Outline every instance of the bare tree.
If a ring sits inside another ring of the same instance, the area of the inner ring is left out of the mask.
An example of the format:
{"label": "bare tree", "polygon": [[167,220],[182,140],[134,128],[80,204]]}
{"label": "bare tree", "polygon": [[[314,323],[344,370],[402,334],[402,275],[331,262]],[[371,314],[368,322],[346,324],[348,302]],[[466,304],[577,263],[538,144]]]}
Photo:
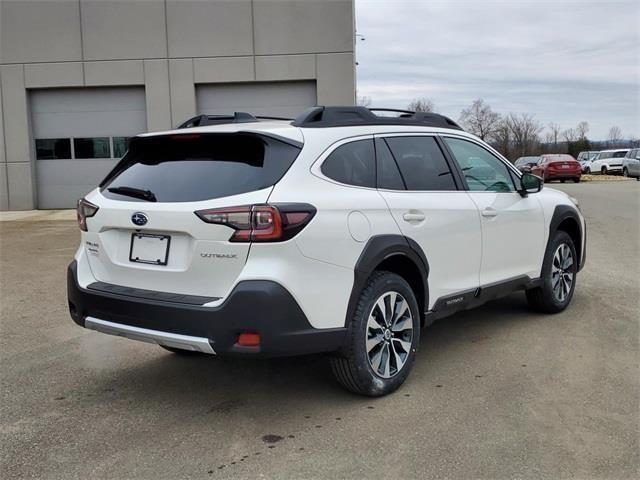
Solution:
{"label": "bare tree", "polygon": [[518,115],[511,113],[505,118],[505,122],[510,131],[514,148],[517,155],[522,156],[529,154],[538,148],[539,140],[539,135],[544,127],[529,114],[522,114]]}
{"label": "bare tree", "polygon": [[507,122],[504,118],[498,125],[492,136],[492,143],[495,148],[507,158],[512,159],[511,151],[512,147],[512,138],[511,131]]}
{"label": "bare tree", "polygon": [[562,135],[564,139],[568,144],[576,141],[578,137],[576,132],[574,129],[570,128],[571,129],[567,129],[562,132]]}
{"label": "bare tree", "polygon": [[590,128],[588,122],[584,121],[580,121],[582,122],[579,122],[576,128],[576,133],[579,139],[581,140],[585,140],[589,131]]}
{"label": "bare tree", "polygon": [[557,150],[558,143],[561,133],[561,126],[555,123],[552,122],[548,124],[548,127],[552,136],[553,140],[552,141],[554,145],[554,149],[555,147]]}
{"label": "bare tree", "polygon": [[416,98],[411,101],[407,107],[407,110],[418,112],[435,112],[436,108],[434,101],[429,98],[424,97],[420,98]]}
{"label": "bare tree", "polygon": [[614,145],[618,143],[622,140],[622,134],[621,130],[619,126],[612,126],[609,131],[608,137],[609,141],[612,145]]}
{"label": "bare tree", "polygon": [[371,106],[372,102],[372,101],[371,97],[367,96],[357,96],[356,99],[356,105],[361,106],[367,107]]}
{"label": "bare tree", "polygon": [[484,140],[490,138],[496,131],[500,124],[501,118],[499,114],[492,111],[491,107],[481,99],[476,99],[469,107],[462,110],[460,116],[459,120],[466,130],[476,135]]}

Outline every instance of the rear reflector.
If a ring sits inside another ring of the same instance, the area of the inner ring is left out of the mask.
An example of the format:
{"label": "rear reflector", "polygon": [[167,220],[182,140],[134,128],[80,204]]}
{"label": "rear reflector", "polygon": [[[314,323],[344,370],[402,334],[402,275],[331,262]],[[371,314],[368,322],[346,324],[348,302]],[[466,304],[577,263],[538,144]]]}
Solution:
{"label": "rear reflector", "polygon": [[195,214],[206,223],[224,225],[231,228],[235,231],[229,239],[230,242],[276,242],[290,239],[303,229],[310,221],[317,211],[313,206],[306,204],[280,204],[266,205],[262,204],[212,209],[196,211]]}
{"label": "rear reflector", "polygon": [[237,344],[241,346],[246,346],[251,347],[260,346],[260,335],[257,333],[241,333],[238,337]]}

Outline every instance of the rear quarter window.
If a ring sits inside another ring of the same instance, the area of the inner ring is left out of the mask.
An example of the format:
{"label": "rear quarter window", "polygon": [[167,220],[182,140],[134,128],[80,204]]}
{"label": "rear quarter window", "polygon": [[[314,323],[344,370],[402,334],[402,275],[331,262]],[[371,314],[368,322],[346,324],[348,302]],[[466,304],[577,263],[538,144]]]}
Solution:
{"label": "rear quarter window", "polygon": [[349,185],[374,188],[376,183],[375,176],[375,151],[372,139],[349,142],[338,147],[323,161],[321,168],[321,172],[327,177],[341,183]]}
{"label": "rear quarter window", "polygon": [[276,139],[256,134],[184,134],[166,136],[137,137],[132,139],[127,153],[114,169],[100,185],[102,194],[110,198],[136,202],[136,198],[110,192],[109,188],[126,187],[151,191],[159,202],[186,202],[213,199],[259,190],[272,186],[280,180],[298,156],[300,148]]}

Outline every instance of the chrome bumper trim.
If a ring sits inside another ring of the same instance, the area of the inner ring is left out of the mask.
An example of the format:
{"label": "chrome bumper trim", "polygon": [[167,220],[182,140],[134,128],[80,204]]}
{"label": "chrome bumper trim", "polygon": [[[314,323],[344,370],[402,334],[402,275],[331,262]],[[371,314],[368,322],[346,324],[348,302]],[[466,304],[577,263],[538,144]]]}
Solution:
{"label": "chrome bumper trim", "polygon": [[131,339],[185,350],[196,351],[209,354],[216,354],[207,338],[190,336],[160,331],[141,328],[107,321],[91,317],[85,317],[85,328],[112,335],[119,336]]}

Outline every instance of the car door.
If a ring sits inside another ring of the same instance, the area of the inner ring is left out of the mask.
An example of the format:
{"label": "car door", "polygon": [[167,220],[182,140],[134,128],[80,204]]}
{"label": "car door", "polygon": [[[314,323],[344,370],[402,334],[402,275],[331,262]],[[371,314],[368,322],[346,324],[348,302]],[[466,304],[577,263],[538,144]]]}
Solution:
{"label": "car door", "polygon": [[630,173],[634,176],[640,176],[640,149],[633,150],[633,155],[630,155],[629,164],[628,168]]}
{"label": "car door", "polygon": [[443,136],[444,143],[459,167],[470,196],[480,212],[482,229],[482,259],[480,273],[480,281],[481,287],[512,280],[524,276],[535,278],[540,276],[545,240],[543,209],[535,195],[521,196],[516,187],[517,174],[492,152],[477,142],[465,138],[450,136]]}
{"label": "car door", "polygon": [[[478,288],[481,256],[481,243],[480,220],[475,204],[462,188],[461,180],[445,158],[440,141],[433,135],[378,135],[375,140],[377,164],[377,183],[379,191],[386,202],[401,232],[418,243],[424,252],[429,265],[429,309],[431,310],[437,300],[464,292],[470,295]],[[463,304],[464,295],[457,299]]]}

